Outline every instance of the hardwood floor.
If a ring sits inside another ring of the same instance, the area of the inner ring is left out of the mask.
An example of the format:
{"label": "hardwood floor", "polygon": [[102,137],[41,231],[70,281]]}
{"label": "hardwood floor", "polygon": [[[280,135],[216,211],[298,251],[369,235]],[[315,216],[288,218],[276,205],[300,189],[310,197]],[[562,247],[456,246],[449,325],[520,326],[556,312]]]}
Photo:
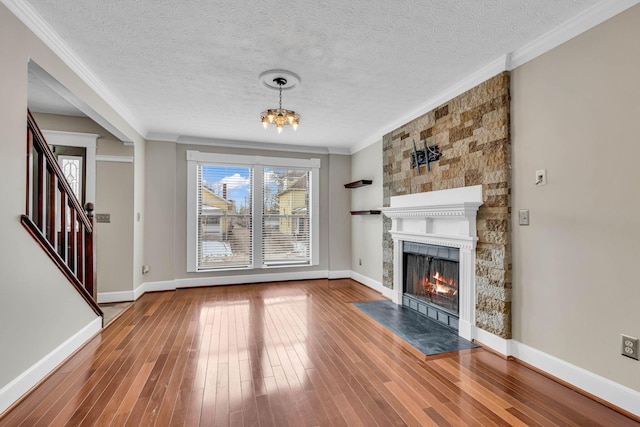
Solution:
{"label": "hardwood floor", "polygon": [[202,288],[146,294],[0,420],[1,426],[90,425],[108,426],[195,425],[210,426],[421,426],[592,425],[623,426],[640,424],[527,368],[481,349],[466,350],[420,361],[410,349],[356,309],[349,302],[381,299],[379,294],[351,280],[316,280],[296,282]]}

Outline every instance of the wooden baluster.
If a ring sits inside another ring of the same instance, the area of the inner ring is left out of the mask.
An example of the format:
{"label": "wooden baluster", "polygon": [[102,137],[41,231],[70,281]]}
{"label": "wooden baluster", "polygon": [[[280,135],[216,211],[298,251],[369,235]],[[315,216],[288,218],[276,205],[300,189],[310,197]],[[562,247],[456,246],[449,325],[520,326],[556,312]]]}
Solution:
{"label": "wooden baluster", "polygon": [[29,127],[27,130],[27,180],[26,184],[27,189],[26,202],[26,215],[30,217],[33,213],[32,205],[33,201],[34,170],[33,165],[33,132]]}
{"label": "wooden baluster", "polygon": [[47,214],[46,212],[47,220],[47,240],[51,243],[52,247],[56,248],[56,201],[57,179],[55,174],[51,168],[48,165],[47,170],[48,179],[47,198]]}
{"label": "wooden baluster", "polygon": [[87,206],[88,215],[78,201],[64,175],[55,157],[30,113],[28,113],[27,138],[27,179],[26,214],[21,216],[21,222],[93,309],[96,314],[103,315],[96,301],[96,263],[94,235],[95,227],[92,204]]}
{"label": "wooden baluster", "polygon": [[85,268],[86,259],[84,247],[85,245],[85,238],[86,228],[83,221],[79,217],[77,222],[78,226],[78,230],[76,232],[76,276],[82,283],[86,290],[87,286],[86,278],[84,274]]}
{"label": "wooden baluster", "polygon": [[44,193],[46,178],[45,167],[46,169],[45,160],[43,154],[40,149],[36,148],[38,154],[37,169],[38,174],[37,195],[37,204],[36,211],[37,213],[36,224],[43,234],[45,230],[44,209]]}
{"label": "wooden baluster", "polygon": [[76,225],[77,221],[76,219],[77,215],[74,208],[70,203],[69,207],[70,213],[70,223],[68,251],[67,264],[72,272],[76,273],[76,260],[75,256],[76,250]]}
{"label": "wooden baluster", "polygon": [[96,223],[94,213],[94,203],[87,203],[85,206],[91,227],[91,230],[86,230],[85,239],[85,286],[87,290],[97,302],[97,273],[96,240],[95,242],[96,234]]}
{"label": "wooden baluster", "polygon": [[60,190],[60,226],[59,241],[58,252],[65,262],[67,261],[67,251],[66,247],[67,237],[67,196],[61,187]]}

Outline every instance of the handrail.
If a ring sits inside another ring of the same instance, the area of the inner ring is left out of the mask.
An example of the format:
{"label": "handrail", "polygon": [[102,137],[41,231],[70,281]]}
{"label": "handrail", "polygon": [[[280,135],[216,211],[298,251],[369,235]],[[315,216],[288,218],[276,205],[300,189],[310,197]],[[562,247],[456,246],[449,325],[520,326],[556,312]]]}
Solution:
{"label": "handrail", "polygon": [[50,147],[46,142],[31,113],[28,111],[27,136],[27,189],[26,214],[21,217],[21,222],[97,314],[102,316],[102,312],[96,301],[97,283],[96,277],[95,234],[95,219],[93,215],[93,203],[87,203],[85,212],[69,184]]}

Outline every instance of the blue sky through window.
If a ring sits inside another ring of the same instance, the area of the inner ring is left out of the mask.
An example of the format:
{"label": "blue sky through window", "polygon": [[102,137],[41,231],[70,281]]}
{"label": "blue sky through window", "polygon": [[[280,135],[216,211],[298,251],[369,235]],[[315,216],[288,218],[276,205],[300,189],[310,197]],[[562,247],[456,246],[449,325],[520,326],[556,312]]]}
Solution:
{"label": "blue sky through window", "polygon": [[[216,194],[223,197],[223,192],[224,184],[226,184],[226,199],[234,201],[237,208],[241,208],[248,207],[251,203],[251,169],[247,167],[219,166],[214,165],[202,165],[202,178],[206,187],[210,189]],[[294,177],[298,177],[304,174],[304,171],[290,170],[265,167],[263,179],[264,191],[266,199],[270,196],[275,196],[283,189],[282,177],[288,175]],[[271,200],[265,200],[267,204]]]}
{"label": "blue sky through window", "polygon": [[237,208],[250,206],[251,202],[250,194],[251,184],[251,169],[246,167],[217,166],[209,165],[202,165],[202,178],[205,182],[205,185],[215,193],[222,197],[224,184],[226,184],[227,192],[227,200],[235,201]]}

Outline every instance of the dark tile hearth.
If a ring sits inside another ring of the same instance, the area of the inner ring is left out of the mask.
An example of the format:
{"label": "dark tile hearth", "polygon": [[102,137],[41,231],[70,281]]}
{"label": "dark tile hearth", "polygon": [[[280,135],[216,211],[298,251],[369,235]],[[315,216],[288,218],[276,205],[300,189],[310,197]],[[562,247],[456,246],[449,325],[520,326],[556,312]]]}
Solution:
{"label": "dark tile hearth", "polygon": [[426,356],[430,356],[454,351],[479,347],[478,345],[458,336],[457,331],[445,326],[438,322],[407,308],[397,305],[391,301],[385,300],[365,302],[357,302],[351,303],[357,308],[389,330]]}

